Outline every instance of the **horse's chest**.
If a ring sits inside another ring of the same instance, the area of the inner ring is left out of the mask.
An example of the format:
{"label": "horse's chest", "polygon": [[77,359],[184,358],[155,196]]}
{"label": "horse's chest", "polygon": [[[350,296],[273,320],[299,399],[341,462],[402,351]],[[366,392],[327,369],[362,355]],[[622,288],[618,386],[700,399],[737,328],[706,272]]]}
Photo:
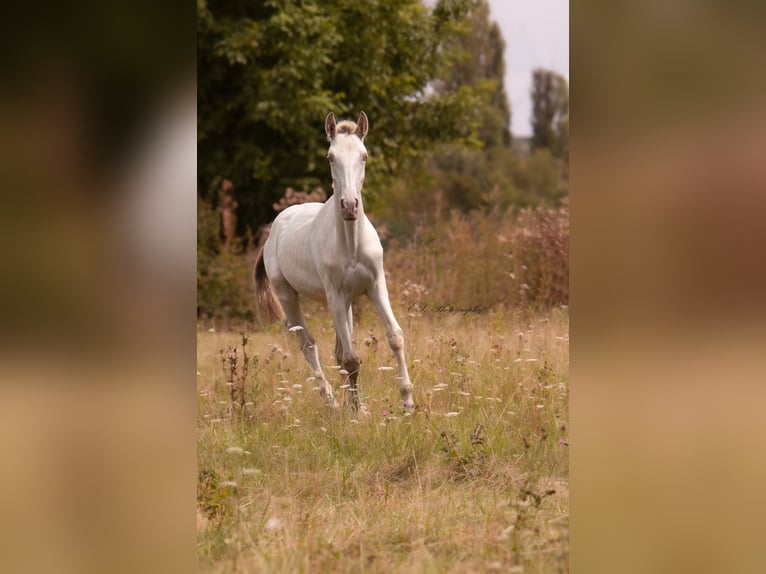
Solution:
{"label": "horse's chest", "polygon": [[345,292],[349,293],[353,296],[359,295],[367,291],[368,287],[372,284],[373,276],[368,267],[358,261],[354,261],[347,264],[343,270],[341,287]]}

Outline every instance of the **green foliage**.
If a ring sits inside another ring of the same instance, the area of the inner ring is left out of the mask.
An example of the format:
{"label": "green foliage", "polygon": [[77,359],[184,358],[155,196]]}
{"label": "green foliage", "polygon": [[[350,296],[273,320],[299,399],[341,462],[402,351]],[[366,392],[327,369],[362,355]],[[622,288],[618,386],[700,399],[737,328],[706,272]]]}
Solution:
{"label": "green foliage", "polygon": [[510,174],[516,194],[511,200],[512,204],[519,206],[538,206],[551,207],[559,204],[561,200],[568,195],[568,183],[560,172],[559,163],[549,150],[535,150],[531,155],[520,158],[511,165]]}
{"label": "green foliage", "polygon": [[410,241],[417,226],[442,221],[455,209],[464,213],[478,209],[498,209],[505,212],[509,207],[528,207],[532,206],[555,207],[568,193],[567,181],[561,177],[559,164],[548,150],[538,150],[528,156],[517,155],[510,147],[500,146],[484,149],[468,149],[452,146],[437,154],[420,169],[406,174],[390,189],[382,200],[376,213],[378,222],[383,223],[393,236],[402,241]]}
{"label": "green foliage", "polygon": [[253,304],[254,295],[252,281],[252,266],[247,257],[240,254],[221,253],[217,257],[199,260],[197,277],[198,317],[207,320],[228,322],[233,320],[250,322],[256,319]]}
{"label": "green foliage", "polygon": [[440,142],[465,142],[474,137],[486,91],[466,85],[435,91],[432,82],[443,76],[460,55],[454,39],[464,30],[466,16],[477,3],[471,0],[441,0],[431,9],[418,0],[303,0],[270,0],[262,3],[198,0],[198,105],[199,187],[206,190],[217,176],[232,180],[241,209],[240,225],[268,222],[273,217],[270,206],[286,186],[307,190],[326,182],[329,174],[325,164],[326,142],[321,122],[330,110],[340,117],[355,117],[360,110],[367,111],[371,124],[368,190],[385,189],[396,171],[418,159]]}

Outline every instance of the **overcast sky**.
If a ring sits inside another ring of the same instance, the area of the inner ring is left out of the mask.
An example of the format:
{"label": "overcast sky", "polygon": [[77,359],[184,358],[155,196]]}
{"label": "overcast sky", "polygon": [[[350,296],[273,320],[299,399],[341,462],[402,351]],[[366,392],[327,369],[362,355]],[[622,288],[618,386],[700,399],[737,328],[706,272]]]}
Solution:
{"label": "overcast sky", "polygon": [[531,104],[530,95],[532,71],[539,66],[561,74],[569,80],[569,0],[489,0],[491,19],[497,22],[500,27],[506,43],[505,54],[506,73],[505,78],[505,85],[511,107],[512,121],[511,132],[517,136],[531,135],[530,117],[531,113]]}

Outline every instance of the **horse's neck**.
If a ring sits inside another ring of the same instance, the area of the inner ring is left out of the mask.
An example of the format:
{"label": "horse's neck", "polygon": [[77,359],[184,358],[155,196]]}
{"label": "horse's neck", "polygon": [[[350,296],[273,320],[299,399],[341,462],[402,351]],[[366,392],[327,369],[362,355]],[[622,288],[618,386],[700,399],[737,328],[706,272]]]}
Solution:
{"label": "horse's neck", "polygon": [[356,261],[359,256],[361,232],[365,217],[364,213],[361,210],[356,220],[350,221],[343,220],[339,213],[336,213],[336,227],[338,235],[338,243],[343,246],[344,251],[352,263]]}

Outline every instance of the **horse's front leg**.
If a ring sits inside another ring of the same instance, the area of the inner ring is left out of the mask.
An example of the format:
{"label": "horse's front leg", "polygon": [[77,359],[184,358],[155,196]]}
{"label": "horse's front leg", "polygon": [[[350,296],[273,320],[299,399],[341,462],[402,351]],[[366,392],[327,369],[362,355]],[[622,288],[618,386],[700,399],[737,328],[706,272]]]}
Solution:
{"label": "horse's front leg", "polygon": [[413,386],[410,380],[405,360],[404,339],[403,332],[395,318],[390,303],[384,275],[381,269],[377,280],[367,293],[383,321],[388,342],[396,358],[398,365],[398,375],[400,391],[404,407],[411,409],[414,405],[412,394]]}
{"label": "horse's front leg", "polygon": [[353,410],[357,411],[359,407],[359,401],[357,383],[361,362],[353,347],[352,336],[353,329],[351,307],[351,298],[339,292],[328,293],[328,304],[331,311],[336,332],[336,347],[335,352],[338,363],[346,373],[342,376],[348,385],[347,394]]}

